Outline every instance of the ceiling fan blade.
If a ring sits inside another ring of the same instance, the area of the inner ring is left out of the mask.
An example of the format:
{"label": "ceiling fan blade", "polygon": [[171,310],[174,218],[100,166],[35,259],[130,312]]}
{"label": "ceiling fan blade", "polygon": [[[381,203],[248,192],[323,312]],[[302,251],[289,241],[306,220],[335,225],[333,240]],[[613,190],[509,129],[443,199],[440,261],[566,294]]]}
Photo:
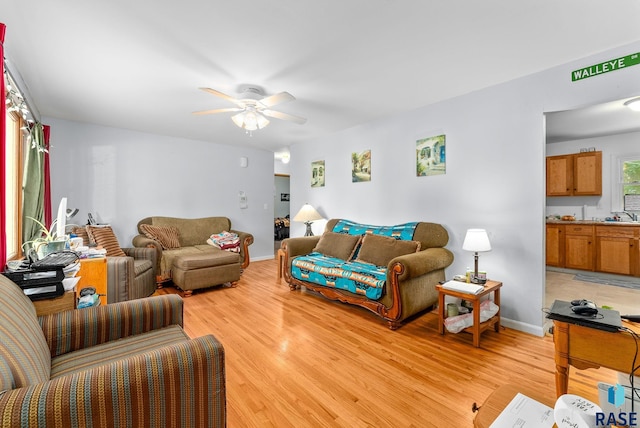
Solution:
{"label": "ceiling fan blade", "polygon": [[262,110],[261,113],[268,117],[272,117],[278,119],[292,121],[299,124],[303,124],[306,123],[307,119],[302,117],[296,116],[281,112],[272,110]]}
{"label": "ceiling fan blade", "polygon": [[275,94],[264,98],[258,101],[261,105],[265,107],[271,107],[283,103],[295,100],[295,97],[287,92],[280,92],[282,93]]}
{"label": "ceiling fan blade", "polygon": [[242,107],[244,106],[244,103],[241,101],[228,95],[213,89],[209,88],[203,88],[205,87],[201,88],[200,89],[211,94],[222,98]]}
{"label": "ceiling fan blade", "polygon": [[191,114],[198,115],[202,115],[219,113],[228,112],[234,112],[243,110],[242,108],[234,107],[232,108],[226,108],[209,110],[192,112],[194,113]]}

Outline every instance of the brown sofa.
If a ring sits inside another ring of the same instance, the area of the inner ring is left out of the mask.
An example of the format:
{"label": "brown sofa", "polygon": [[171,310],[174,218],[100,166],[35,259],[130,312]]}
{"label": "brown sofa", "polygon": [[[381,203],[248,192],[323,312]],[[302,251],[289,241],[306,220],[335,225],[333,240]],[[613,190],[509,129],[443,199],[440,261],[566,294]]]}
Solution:
{"label": "brown sofa", "polygon": [[[282,244],[285,255],[285,278],[292,290],[302,286],[315,291],[330,299],[364,307],[386,320],[391,329],[396,329],[408,318],[435,305],[438,300],[438,293],[434,286],[445,279],[445,268],[453,263],[453,254],[444,247],[448,242],[448,233],[440,224],[417,222],[409,238],[397,232],[405,225],[389,226],[370,226],[333,218],[327,224],[323,235],[285,239]],[[360,279],[354,280],[360,284],[355,292],[339,288],[336,275],[352,279],[361,273],[363,264],[382,273],[383,277],[379,299],[368,297],[371,287]],[[384,234],[385,232],[395,239],[383,238],[368,239],[367,234]],[[296,265],[301,264],[302,270],[294,265],[294,260],[300,256],[308,257],[299,259]],[[363,240],[353,241],[353,235],[361,235]],[[340,234],[351,235],[350,239],[340,239]],[[398,246],[407,246],[408,250],[399,249]],[[342,276],[343,269],[350,272]]]}
{"label": "brown sofa", "polygon": [[[239,280],[242,270],[250,264],[249,247],[253,242],[253,237],[250,233],[238,231],[231,229],[231,221],[226,217],[211,217],[191,219],[158,216],[145,218],[139,221],[137,226],[139,234],[133,238],[133,246],[138,247],[154,247],[158,253],[158,260],[156,268],[158,287],[170,281],[183,290],[185,298],[192,294],[193,290],[209,287],[226,283],[234,283]],[[206,243],[210,236],[224,231],[237,234],[240,240],[239,253],[220,249]],[[165,230],[174,230],[177,234],[177,242],[171,245],[149,237],[145,233],[143,225],[150,225]]]}

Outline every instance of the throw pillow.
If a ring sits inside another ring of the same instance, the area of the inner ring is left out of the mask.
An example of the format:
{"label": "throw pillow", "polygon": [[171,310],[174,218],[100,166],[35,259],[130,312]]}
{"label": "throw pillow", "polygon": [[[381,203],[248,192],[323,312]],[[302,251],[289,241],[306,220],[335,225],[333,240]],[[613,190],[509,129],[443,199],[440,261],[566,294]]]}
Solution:
{"label": "throw pillow", "polygon": [[82,227],[78,226],[72,228],[71,233],[72,233],[81,238],[82,238],[84,247],[85,246],[89,246],[91,242],[86,227]]}
{"label": "throw pillow", "polygon": [[179,232],[177,228],[173,226],[167,227],[157,226],[146,224],[141,224],[140,228],[144,235],[151,239],[158,241],[164,250],[178,248],[180,247],[179,238]]}
{"label": "throw pillow", "polygon": [[364,262],[373,264],[377,266],[387,266],[392,259],[399,256],[413,253],[419,251],[422,244],[418,241],[398,240],[394,238],[380,235],[370,234],[365,234],[362,240],[362,244],[356,261]]}
{"label": "throw pillow", "polygon": [[359,235],[349,235],[340,233],[328,232],[324,232],[313,251],[318,252],[326,256],[338,258],[344,260],[350,260],[361,238]]}
{"label": "throw pillow", "polygon": [[93,226],[89,225],[86,228],[90,241],[102,247],[106,250],[106,256],[127,256],[122,250],[114,233],[110,226]]}

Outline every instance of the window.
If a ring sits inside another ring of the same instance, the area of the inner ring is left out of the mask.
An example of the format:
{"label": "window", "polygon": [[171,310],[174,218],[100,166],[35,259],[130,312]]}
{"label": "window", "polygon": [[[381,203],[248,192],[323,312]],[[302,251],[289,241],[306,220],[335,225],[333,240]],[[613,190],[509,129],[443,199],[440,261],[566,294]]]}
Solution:
{"label": "window", "polygon": [[22,141],[20,129],[21,123],[21,118],[14,112],[10,112],[7,108],[6,119],[6,163],[5,167],[6,199],[6,207],[7,259],[10,260],[22,257],[21,247],[21,205],[22,154]]}
{"label": "window", "polygon": [[5,176],[0,178],[5,182],[6,196],[6,221],[5,228],[7,237],[6,244],[6,252],[7,260],[22,258],[22,189],[25,147],[27,140],[23,130],[30,118],[30,114],[23,99],[9,73],[4,74],[6,88],[5,101],[7,109],[5,118],[6,122],[5,148],[6,152],[5,167]]}
{"label": "window", "polygon": [[612,204],[613,211],[640,211],[636,198],[632,197],[625,197],[625,195],[637,195],[640,199],[640,153],[636,154],[616,157],[617,175],[613,185]]}

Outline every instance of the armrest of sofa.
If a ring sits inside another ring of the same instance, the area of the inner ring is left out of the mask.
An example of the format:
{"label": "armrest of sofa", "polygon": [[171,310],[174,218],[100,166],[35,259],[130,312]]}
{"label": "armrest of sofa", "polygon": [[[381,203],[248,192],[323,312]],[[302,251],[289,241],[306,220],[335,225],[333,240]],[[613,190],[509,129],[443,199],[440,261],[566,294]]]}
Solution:
{"label": "armrest of sofa", "polygon": [[244,232],[236,230],[230,230],[229,232],[237,234],[240,240],[241,245],[240,246],[240,256],[242,260],[242,269],[246,268],[250,262],[249,247],[254,241],[254,236],[250,233]]}
{"label": "armrest of sofa", "polygon": [[391,260],[388,266],[387,273],[387,278],[390,279],[392,275],[396,275],[398,281],[403,281],[421,276],[435,270],[446,268],[452,264],[454,257],[452,253],[445,248],[430,248],[417,252],[397,257]]}
{"label": "armrest of sofa", "polygon": [[289,260],[294,257],[311,253],[314,248],[315,248],[321,237],[322,236],[306,236],[302,237],[288,238],[282,241],[281,247],[285,252],[287,259]]}
{"label": "armrest of sofa", "polygon": [[4,391],[0,397],[0,419],[10,426],[43,426],[59,428],[73,426],[111,427],[116,426],[226,426],[226,389],[224,348],[215,337],[209,335],[182,342],[118,361],[111,364],[27,387]]}
{"label": "armrest of sofa", "polygon": [[180,296],[173,294],[169,295],[156,296],[101,306],[78,309],[42,316],[38,318],[50,350],[52,357],[121,338],[150,331],[177,324],[183,327],[183,302]]}
{"label": "armrest of sofa", "polygon": [[156,249],[156,263],[154,267],[154,271],[155,271],[157,275],[160,270],[160,263],[162,256],[163,249],[161,245],[158,241],[151,239],[146,236],[142,234],[139,234],[134,237],[132,241],[132,245],[137,248],[143,248],[147,247]]}

